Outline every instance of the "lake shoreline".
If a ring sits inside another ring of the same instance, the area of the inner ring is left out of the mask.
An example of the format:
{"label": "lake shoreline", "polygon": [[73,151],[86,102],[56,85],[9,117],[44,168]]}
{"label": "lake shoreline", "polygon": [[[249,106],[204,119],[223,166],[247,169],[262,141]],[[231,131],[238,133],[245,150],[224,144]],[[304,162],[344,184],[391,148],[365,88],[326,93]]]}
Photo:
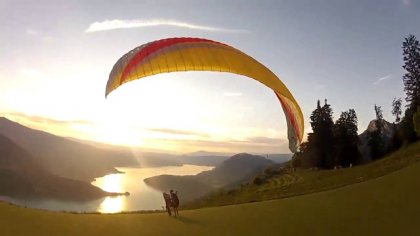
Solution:
{"label": "lake shoreline", "polygon": [[[93,198],[84,199],[76,198],[68,199],[46,198],[16,198],[5,196],[0,196],[0,202],[3,202],[26,208],[45,210],[51,212],[90,213],[90,214],[111,213],[152,212],[158,212],[163,210],[162,208],[165,204],[162,196],[162,192],[148,186],[143,182],[146,178],[163,174],[180,175],[193,175],[214,167],[189,165],[173,166],[141,168],[137,166],[123,167],[115,167],[118,172],[97,178],[89,184],[92,188],[96,188],[100,196]],[[82,191],[76,188],[72,193],[77,195],[74,191]]]}

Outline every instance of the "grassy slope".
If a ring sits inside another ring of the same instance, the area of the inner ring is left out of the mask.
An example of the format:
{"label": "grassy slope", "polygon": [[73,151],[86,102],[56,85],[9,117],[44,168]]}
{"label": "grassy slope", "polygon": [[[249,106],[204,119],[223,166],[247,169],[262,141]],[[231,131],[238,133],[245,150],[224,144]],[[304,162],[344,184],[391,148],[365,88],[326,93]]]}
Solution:
{"label": "grassy slope", "polygon": [[183,211],[178,219],[168,216],[163,213],[137,214],[120,214],[112,215],[55,213],[22,208],[6,204],[0,202],[0,235],[164,235],[281,235],[410,235],[420,235],[420,228],[418,224],[420,220],[420,163],[418,162],[407,167],[376,179],[328,191],[277,200],[229,206]]}
{"label": "grassy slope", "polygon": [[243,186],[234,190],[218,192],[210,196],[188,204],[183,207],[190,208],[196,208],[234,204],[250,202],[283,198],[328,190],[369,180],[385,175],[420,161],[420,141],[390,155],[384,158],[366,165],[358,166],[351,168],[332,170],[316,170],[298,169],[294,171],[287,169],[283,171],[278,175],[268,179],[265,183],[260,185],[250,184]]}

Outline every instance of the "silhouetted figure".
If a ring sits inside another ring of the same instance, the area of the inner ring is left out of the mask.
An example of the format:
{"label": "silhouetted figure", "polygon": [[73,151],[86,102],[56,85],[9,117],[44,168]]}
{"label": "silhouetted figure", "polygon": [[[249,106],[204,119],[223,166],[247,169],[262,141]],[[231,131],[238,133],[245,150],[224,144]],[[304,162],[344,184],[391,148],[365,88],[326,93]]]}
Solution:
{"label": "silhouetted figure", "polygon": [[171,215],[171,208],[170,210],[171,204],[171,197],[168,193],[164,192],[163,193],[163,197],[165,201],[166,209],[167,212],[170,217]]}
{"label": "silhouetted figure", "polygon": [[171,205],[172,205],[174,213],[175,216],[179,216],[178,210],[179,204],[179,199],[177,193],[177,191],[170,190]]}

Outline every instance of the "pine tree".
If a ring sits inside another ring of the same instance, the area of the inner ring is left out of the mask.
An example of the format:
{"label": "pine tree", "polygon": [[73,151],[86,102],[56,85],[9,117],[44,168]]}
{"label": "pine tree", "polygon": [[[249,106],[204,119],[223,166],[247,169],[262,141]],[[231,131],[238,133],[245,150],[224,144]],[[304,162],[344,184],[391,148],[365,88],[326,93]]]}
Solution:
{"label": "pine tree", "polygon": [[385,153],[385,146],[384,142],[382,138],[383,122],[384,124],[382,110],[380,106],[377,106],[376,103],[374,107],[375,109],[376,116],[375,125],[375,130],[371,132],[370,133],[370,138],[368,142],[369,147],[370,145],[371,158],[373,159],[377,159],[382,157]]}
{"label": "pine tree", "polygon": [[416,107],[420,104],[420,44],[414,35],[409,35],[403,43],[403,57],[404,63],[403,67],[406,71],[403,77],[404,89],[406,96],[405,100],[409,103],[407,105],[411,110],[415,111]]}
{"label": "pine tree", "polygon": [[403,77],[404,89],[406,93],[407,108],[403,119],[399,128],[405,142],[413,142],[416,140],[417,136],[414,128],[413,119],[414,114],[418,105],[420,105],[420,44],[414,35],[409,35],[403,43],[403,57],[404,63],[403,67],[406,71]]}
{"label": "pine tree", "polygon": [[308,151],[314,156],[313,158],[317,161],[316,165],[321,168],[332,168],[334,165],[334,158],[333,147],[334,143],[333,130],[333,125],[334,125],[332,117],[333,113],[331,108],[326,99],[323,106],[321,107],[319,99],[317,103],[317,108],[313,111],[310,117],[311,122],[310,122],[313,132],[313,133],[308,134]]}
{"label": "pine tree", "polygon": [[402,113],[401,107],[402,105],[402,100],[401,98],[395,99],[397,98],[394,98],[392,104],[392,112],[391,110],[392,116],[393,114],[396,118],[395,122],[399,123],[398,122],[400,121],[400,117]]}
{"label": "pine tree", "polygon": [[358,148],[359,141],[357,123],[357,116],[355,110],[349,108],[349,111],[342,112],[339,119],[335,122],[334,129],[335,151],[336,165],[340,165],[346,167],[356,163],[359,159],[361,155]]}
{"label": "pine tree", "polygon": [[382,124],[381,124],[383,120],[383,111],[381,107],[382,106],[377,106],[375,103],[374,107],[376,116],[376,125],[378,129],[381,129],[382,128]]}
{"label": "pine tree", "polygon": [[398,124],[396,129],[392,136],[388,145],[388,149],[387,152],[392,152],[399,149],[402,146],[403,140],[401,133],[401,123],[399,123],[401,120],[402,108],[401,110],[402,104],[402,99],[400,98],[394,98],[392,102],[392,108],[391,112],[396,118],[394,124],[395,122]]}

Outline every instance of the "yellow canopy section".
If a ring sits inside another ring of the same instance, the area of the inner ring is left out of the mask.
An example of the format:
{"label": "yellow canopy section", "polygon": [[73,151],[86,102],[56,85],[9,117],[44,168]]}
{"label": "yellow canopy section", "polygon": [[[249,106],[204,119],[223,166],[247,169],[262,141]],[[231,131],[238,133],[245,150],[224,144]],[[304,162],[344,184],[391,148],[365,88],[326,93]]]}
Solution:
{"label": "yellow canopy section", "polygon": [[245,76],[255,79],[273,90],[280,101],[287,120],[288,130],[289,147],[292,152],[296,151],[303,138],[304,124],[303,114],[298,104],[290,92],[277,76],[266,67],[251,57],[240,51],[228,45],[206,39],[194,38],[169,38],[151,42],[140,46],[132,50],[120,58],[114,66],[110,74],[106,89],[105,96],[124,83],[156,74],[179,71],[211,71],[228,72]]}

